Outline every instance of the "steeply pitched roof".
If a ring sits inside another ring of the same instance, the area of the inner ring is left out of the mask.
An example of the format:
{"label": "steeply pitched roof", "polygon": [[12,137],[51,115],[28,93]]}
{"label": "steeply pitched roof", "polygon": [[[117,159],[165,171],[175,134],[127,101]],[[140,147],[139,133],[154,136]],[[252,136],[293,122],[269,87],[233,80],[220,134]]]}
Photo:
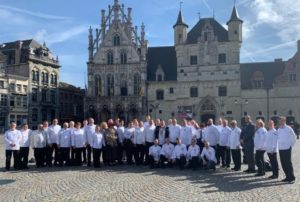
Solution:
{"label": "steeply pitched roof", "polygon": [[241,82],[241,88],[244,89],[252,89],[252,78],[255,72],[257,72],[257,71],[262,73],[264,78],[264,88],[272,88],[276,78],[277,77],[283,73],[285,63],[281,61],[275,61],[273,62],[269,62],[249,63],[241,64],[241,78],[240,76]]}
{"label": "steeply pitched roof", "polygon": [[78,92],[81,92],[85,90],[83,89],[82,89],[79,87],[77,87],[73,85],[63,82],[59,82],[59,88],[65,90],[70,90]]}
{"label": "steeply pitched roof", "polygon": [[188,27],[188,25],[184,22],[181,10],[180,10],[176,23],[173,27],[174,28],[179,25],[182,25]]}
{"label": "steeply pitched roof", "polygon": [[[0,46],[0,51],[3,51],[12,50],[16,48],[17,42],[20,42],[18,41],[13,41],[15,42],[1,43]],[[32,43],[33,39],[28,39],[30,40],[23,40],[22,42],[22,46],[25,47],[30,47],[28,46]]]}
{"label": "steeply pitched roof", "polygon": [[214,31],[214,36],[215,34],[218,38],[219,43],[220,42],[224,42],[228,41],[228,31],[219,23],[213,18],[201,18],[198,22],[189,32],[187,38],[187,43],[189,44],[193,44],[198,42],[198,38],[201,37],[202,31],[203,30],[206,23],[210,23],[211,26]]}
{"label": "steeply pitched roof", "polygon": [[159,68],[160,65],[164,72],[164,79],[167,81],[173,81],[177,80],[177,61],[175,47],[171,46],[172,47],[150,47],[148,48],[147,59],[148,63],[147,72],[148,81],[155,81],[156,79],[156,73],[158,66]]}
{"label": "steeply pitched roof", "polygon": [[238,21],[243,22],[239,17],[236,7],[234,5],[232,12],[230,20],[227,22],[227,26],[228,24],[229,23],[232,21]]}

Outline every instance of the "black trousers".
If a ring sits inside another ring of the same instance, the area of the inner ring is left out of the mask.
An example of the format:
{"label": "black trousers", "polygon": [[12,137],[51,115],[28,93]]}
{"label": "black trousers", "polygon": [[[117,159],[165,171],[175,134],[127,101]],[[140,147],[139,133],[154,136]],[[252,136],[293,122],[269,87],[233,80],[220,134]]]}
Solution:
{"label": "black trousers", "polygon": [[20,159],[20,168],[27,168],[28,166],[28,161],[29,151],[29,147],[20,147],[20,151],[19,155]]}
{"label": "black trousers", "polygon": [[215,152],[215,156],[217,160],[217,164],[219,164],[219,161],[218,156],[219,158],[218,154],[219,156],[218,152],[219,154],[218,149],[218,145],[214,145],[210,147],[214,148]]}
{"label": "black trousers", "polygon": [[221,164],[220,163],[221,154],[220,153],[220,145],[218,144],[217,143],[216,148],[215,154],[216,152],[217,165]]}
{"label": "black trousers", "polygon": [[82,164],[82,154],[84,149],[85,151],[85,148],[81,147],[83,148],[75,148],[75,161],[74,165],[77,166],[81,166]]}
{"label": "black trousers", "polygon": [[245,154],[246,158],[245,156],[248,166],[248,170],[253,171],[255,170],[254,152],[254,147],[250,146],[245,146]]}
{"label": "black trousers", "polygon": [[149,148],[155,143],[146,142],[145,150],[146,158],[145,163],[148,164],[150,163],[149,158]]}
{"label": "black trousers", "polygon": [[68,164],[68,167],[71,163],[70,162],[70,148],[68,147],[63,147],[58,150],[60,150],[59,154],[60,153],[59,159],[60,158],[59,162],[60,166],[64,166],[63,165],[65,161],[67,166]]}
{"label": "black trousers", "polygon": [[93,148],[93,163],[95,168],[96,166],[96,168],[100,167],[100,161],[102,150],[103,149],[99,149]]}
{"label": "black trousers", "polygon": [[42,167],[44,166],[47,148],[34,148],[34,155],[36,163],[37,168],[38,167]]}
{"label": "black trousers", "polygon": [[226,151],[227,147],[225,146],[219,146],[218,149],[221,160],[221,163],[223,167],[227,166],[228,165],[226,161],[227,160],[226,156],[227,158],[226,153]]}
{"label": "black trousers", "polygon": [[70,160],[72,165],[74,163],[75,159],[75,149],[73,148],[71,148],[71,159]]}
{"label": "black trousers", "polygon": [[258,174],[265,174],[265,166],[264,155],[265,151],[263,150],[256,150],[255,159],[256,165],[258,168]]}
{"label": "black trousers", "polygon": [[153,156],[149,155],[149,160],[150,168],[154,168],[154,167],[158,168],[159,166],[159,161],[155,161]]}
{"label": "black trousers", "polygon": [[145,146],[142,144],[137,144],[134,148],[134,154],[135,162],[137,165],[141,165],[142,164],[144,160],[145,150]]}
{"label": "black trousers", "polygon": [[129,164],[129,165],[133,163],[133,144],[131,140],[127,139],[125,139],[124,142],[124,146],[126,154],[127,164]]}
{"label": "black trousers", "polygon": [[279,173],[278,163],[277,158],[277,154],[276,152],[274,153],[268,153],[268,156],[271,164],[273,175],[278,177]]}
{"label": "black trousers", "polygon": [[191,167],[193,170],[197,169],[199,162],[199,157],[191,157],[193,158],[189,160],[189,163]]}
{"label": "black trousers", "polygon": [[45,161],[48,166],[52,166],[52,146],[48,145],[44,148],[45,156]]}
{"label": "black trousers", "polygon": [[90,166],[91,166],[91,159],[92,153],[92,149],[90,145],[91,144],[87,144],[86,148],[87,154],[87,165]]}
{"label": "black trousers", "polygon": [[279,150],[280,158],[281,163],[282,167],[287,179],[290,180],[295,180],[294,172],[293,168],[291,152],[292,152],[292,148],[287,149],[289,150]]}
{"label": "black trousers", "polygon": [[239,149],[232,149],[231,152],[233,161],[235,166],[234,165],[234,169],[238,170],[241,169],[241,150]]}
{"label": "black trousers", "polygon": [[163,168],[165,167],[165,162],[168,162],[167,166],[168,164],[168,167],[172,167],[173,163],[172,165],[172,160],[167,158],[163,155],[160,155],[160,163]]}
{"label": "black trousers", "polygon": [[14,168],[17,169],[20,167],[19,158],[19,154],[20,150],[6,150],[6,170],[10,170],[11,158],[13,155],[14,163]]}
{"label": "black trousers", "polygon": [[197,139],[197,144],[200,148],[200,155],[204,147],[204,143],[200,140],[202,139]]}
{"label": "black trousers", "polygon": [[86,150],[88,149],[84,148],[82,151],[83,161],[85,164],[87,161],[87,154]]}
{"label": "black trousers", "polygon": [[178,159],[177,157],[176,159],[176,161],[177,167],[178,165],[180,169],[183,170],[186,163],[186,157],[182,156]]}

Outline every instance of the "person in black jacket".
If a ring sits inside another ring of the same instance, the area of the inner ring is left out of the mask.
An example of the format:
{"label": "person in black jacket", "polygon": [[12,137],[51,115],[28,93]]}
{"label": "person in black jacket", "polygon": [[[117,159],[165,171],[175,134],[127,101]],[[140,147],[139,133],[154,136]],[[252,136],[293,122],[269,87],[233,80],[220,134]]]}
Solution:
{"label": "person in black jacket", "polygon": [[159,137],[159,135],[161,126],[160,119],[156,119],[155,121],[155,125],[156,127],[154,132],[154,136],[156,136],[153,138],[158,139]]}
{"label": "person in black jacket", "polygon": [[243,172],[250,173],[255,173],[255,169],[254,152],[254,141],[255,127],[251,120],[251,118],[250,116],[246,116],[245,119],[245,125],[243,126],[240,139],[241,139],[241,143],[244,149],[247,162],[248,166],[248,169]]}

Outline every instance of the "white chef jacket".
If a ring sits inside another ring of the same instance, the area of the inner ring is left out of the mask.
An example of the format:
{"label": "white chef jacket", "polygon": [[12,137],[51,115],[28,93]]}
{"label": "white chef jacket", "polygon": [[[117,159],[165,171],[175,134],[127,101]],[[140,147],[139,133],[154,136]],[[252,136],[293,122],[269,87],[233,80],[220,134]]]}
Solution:
{"label": "white chef jacket", "polygon": [[92,137],[92,142],[91,146],[95,149],[102,149],[103,147],[104,145],[105,147],[105,142],[104,135],[100,132],[94,132],[93,136]]}
{"label": "white chef jacket", "polygon": [[118,139],[119,143],[123,144],[124,138],[125,127],[124,126],[121,126],[117,127],[116,133],[117,131]]}
{"label": "white chef jacket", "polygon": [[216,126],[212,125],[211,126],[207,126],[205,130],[204,129],[203,138],[204,140],[209,142],[211,146],[216,146],[218,143],[219,136],[219,132]]}
{"label": "white chef jacket", "polygon": [[72,138],[72,146],[76,148],[81,148],[85,147],[86,143],[86,137],[84,133],[84,130],[82,129],[78,129],[74,130]]}
{"label": "white chef jacket", "polygon": [[189,146],[187,153],[188,158],[191,159],[193,158],[191,157],[199,157],[200,153],[200,148],[196,143],[194,146],[192,145]]}
{"label": "white chef jacket", "polygon": [[124,140],[129,140],[133,141],[134,137],[135,129],[134,127],[132,128],[126,128],[124,134]]}
{"label": "white chef jacket", "polygon": [[61,129],[61,126],[59,125],[52,125],[48,127],[48,131],[47,131],[49,139],[48,140],[48,144],[54,144],[54,143],[58,144],[58,134]]}
{"label": "white chef jacket", "polygon": [[21,132],[20,147],[29,147],[30,145],[30,141],[31,131],[30,129],[24,130],[23,129],[19,132]]}
{"label": "white chef jacket", "polygon": [[229,140],[231,132],[232,131],[230,127],[226,126],[227,127],[223,127],[220,134],[219,143],[220,146],[224,146],[228,147],[229,146],[228,142],[229,144]]}
{"label": "white chef jacket", "polygon": [[91,145],[92,143],[93,135],[95,132],[96,125],[94,124],[90,125],[89,123],[84,129],[85,134],[87,142],[87,144]]}
{"label": "white chef jacket", "polygon": [[134,144],[140,144],[138,145],[145,144],[145,136],[144,127],[140,127],[142,128],[136,128],[134,134]]}
{"label": "white chef jacket", "polygon": [[155,161],[159,161],[160,158],[161,148],[159,145],[152,145],[149,149],[149,154],[151,157],[152,155]]}
{"label": "white chef jacket", "polygon": [[[20,144],[21,136],[22,136],[20,132],[21,131],[14,129],[16,130],[7,130],[4,135],[5,149],[8,150],[19,150],[20,148]],[[15,144],[15,146],[13,147],[9,144]]]}
{"label": "white chef jacket", "polygon": [[149,124],[146,128],[145,126],[145,130],[146,142],[153,143],[154,141],[155,136],[154,134],[155,128],[156,128],[154,124],[150,126]]}
{"label": "white chef jacket", "polygon": [[187,150],[186,145],[182,144],[179,145],[177,144],[174,149],[172,156],[172,159],[181,159],[179,158],[183,155],[185,158],[187,154]]}
{"label": "white chef jacket", "polygon": [[265,139],[264,145],[264,149],[265,149],[267,153],[272,153],[277,152],[278,148],[278,135],[276,129],[272,128],[274,129],[270,129],[267,133]]}
{"label": "white chef jacket", "polygon": [[278,137],[278,149],[281,150],[288,150],[289,148],[294,146],[296,141],[296,136],[293,130],[290,126],[286,125],[282,128],[281,127],[277,129]]}
{"label": "white chef jacket", "polygon": [[266,129],[261,127],[262,128],[257,129],[254,136],[254,146],[255,150],[263,150],[265,149],[264,146],[266,135],[267,132]]}
{"label": "white chef jacket", "polygon": [[71,136],[72,132],[71,134],[72,131],[71,130],[62,128],[59,133],[58,136],[58,145],[63,148],[67,148],[71,147],[71,140],[72,134]]}
{"label": "white chef jacket", "polygon": [[217,158],[216,160],[215,152],[214,147],[213,149],[210,145],[208,148],[204,147],[202,151],[201,156],[202,158],[206,157],[209,161],[213,161],[213,162],[217,163]]}
{"label": "white chef jacket", "polygon": [[236,127],[232,129],[229,140],[229,145],[230,149],[239,149],[241,148],[240,143],[240,139],[241,129],[237,127]]}
{"label": "white chef jacket", "polygon": [[173,158],[172,157],[172,156],[174,149],[174,145],[171,143],[167,144],[166,142],[162,147],[161,154],[162,155],[169,159]]}
{"label": "white chef jacket", "polygon": [[45,130],[44,129],[42,130],[36,130],[32,132],[31,140],[31,144],[32,148],[45,148],[47,144],[47,134]]}
{"label": "white chef jacket", "polygon": [[174,125],[173,124],[169,125],[169,134],[170,142],[175,143],[176,143],[176,139],[180,137],[180,128],[181,128],[178,124]]}
{"label": "white chef jacket", "polygon": [[189,146],[191,144],[192,136],[192,132],[191,127],[185,126],[187,127],[181,127],[180,130],[180,138],[182,142],[182,144],[186,144],[184,145]]}

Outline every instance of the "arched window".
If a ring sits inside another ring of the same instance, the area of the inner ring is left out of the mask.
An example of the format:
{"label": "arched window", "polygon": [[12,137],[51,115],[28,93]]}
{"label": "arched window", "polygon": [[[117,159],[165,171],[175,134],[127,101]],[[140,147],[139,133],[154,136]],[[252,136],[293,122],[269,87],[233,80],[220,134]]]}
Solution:
{"label": "arched window", "polygon": [[114,62],[114,57],[112,52],[111,51],[107,53],[107,63],[108,65],[112,65]]}
{"label": "arched window", "polygon": [[36,74],[34,70],[32,70],[32,81],[35,82],[36,80]]}
{"label": "arched window", "polygon": [[260,89],[264,88],[264,76],[262,72],[258,71],[254,72],[254,73],[252,77],[252,87],[255,89]]}
{"label": "arched window", "polygon": [[95,78],[95,96],[101,96],[102,94],[102,84],[100,75],[96,75]]}
{"label": "arched window", "polygon": [[46,73],[42,72],[42,81],[44,84],[45,80],[45,74]]}
{"label": "arched window", "polygon": [[113,75],[109,74],[108,76],[107,74],[107,95],[110,96],[114,96],[114,79]]}
{"label": "arched window", "polygon": [[39,78],[39,71],[35,71],[36,76],[36,80],[38,83],[40,79]]}
{"label": "arched window", "polygon": [[139,73],[136,73],[134,76],[134,95],[135,95],[137,96],[142,94],[141,89],[141,79]]}
{"label": "arched window", "polygon": [[120,56],[121,60],[121,64],[127,64],[127,53],[125,52],[121,52]]}
{"label": "arched window", "polygon": [[117,33],[115,36],[114,34],[113,41],[114,46],[120,46],[120,37]]}
{"label": "arched window", "polygon": [[121,79],[120,84],[120,90],[121,96],[127,96],[128,94],[127,82],[127,78],[125,74],[122,74],[120,78]]}

